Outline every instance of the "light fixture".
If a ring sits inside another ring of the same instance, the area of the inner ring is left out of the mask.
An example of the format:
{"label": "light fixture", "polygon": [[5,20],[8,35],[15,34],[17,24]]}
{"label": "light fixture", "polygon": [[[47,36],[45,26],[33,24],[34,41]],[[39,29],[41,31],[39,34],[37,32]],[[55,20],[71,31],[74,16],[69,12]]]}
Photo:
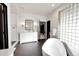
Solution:
{"label": "light fixture", "polygon": [[37,22],[34,22],[34,26],[37,26]]}
{"label": "light fixture", "polygon": [[53,7],[56,5],[54,4],[50,5]]}
{"label": "light fixture", "polygon": [[25,23],[23,22],[21,24],[23,28],[25,25]]}

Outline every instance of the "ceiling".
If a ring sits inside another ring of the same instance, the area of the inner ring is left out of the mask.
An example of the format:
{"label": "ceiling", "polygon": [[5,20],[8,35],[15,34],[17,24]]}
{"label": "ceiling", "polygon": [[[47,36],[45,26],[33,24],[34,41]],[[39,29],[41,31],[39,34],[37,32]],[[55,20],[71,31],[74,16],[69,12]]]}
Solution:
{"label": "ceiling", "polygon": [[43,15],[47,15],[53,11],[54,10],[62,4],[60,3],[56,3],[58,4],[54,3],[53,2],[54,6],[55,7],[52,7],[52,3],[11,3],[11,12],[16,13],[27,13],[36,14]]}

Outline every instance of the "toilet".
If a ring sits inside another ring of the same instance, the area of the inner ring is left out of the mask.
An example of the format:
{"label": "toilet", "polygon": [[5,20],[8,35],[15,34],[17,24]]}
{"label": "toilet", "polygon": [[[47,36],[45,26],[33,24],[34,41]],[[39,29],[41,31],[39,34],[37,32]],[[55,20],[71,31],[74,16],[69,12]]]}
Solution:
{"label": "toilet", "polygon": [[45,56],[67,56],[66,50],[63,44],[59,39],[54,38],[50,38],[43,44],[42,49],[42,55]]}

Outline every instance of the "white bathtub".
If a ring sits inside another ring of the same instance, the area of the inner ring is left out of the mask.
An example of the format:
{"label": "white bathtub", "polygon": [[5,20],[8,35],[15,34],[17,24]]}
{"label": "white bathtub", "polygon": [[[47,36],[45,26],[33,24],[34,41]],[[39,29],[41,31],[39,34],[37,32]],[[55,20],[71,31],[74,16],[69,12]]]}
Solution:
{"label": "white bathtub", "polygon": [[54,38],[51,38],[47,40],[42,47],[42,52],[43,56],[67,56],[66,50],[62,42],[58,39]]}

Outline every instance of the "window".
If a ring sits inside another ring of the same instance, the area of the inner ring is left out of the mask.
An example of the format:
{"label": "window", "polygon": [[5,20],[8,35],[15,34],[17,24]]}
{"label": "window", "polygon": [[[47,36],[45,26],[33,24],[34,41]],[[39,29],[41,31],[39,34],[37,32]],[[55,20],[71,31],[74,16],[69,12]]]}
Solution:
{"label": "window", "polygon": [[62,41],[66,42],[67,44],[71,44],[75,46],[77,46],[77,47],[75,47],[75,49],[73,48],[76,51],[75,49],[77,49],[77,47],[79,47],[79,4],[70,4],[68,7],[69,7],[59,12],[59,16],[60,16],[60,24],[59,24],[59,38]]}

